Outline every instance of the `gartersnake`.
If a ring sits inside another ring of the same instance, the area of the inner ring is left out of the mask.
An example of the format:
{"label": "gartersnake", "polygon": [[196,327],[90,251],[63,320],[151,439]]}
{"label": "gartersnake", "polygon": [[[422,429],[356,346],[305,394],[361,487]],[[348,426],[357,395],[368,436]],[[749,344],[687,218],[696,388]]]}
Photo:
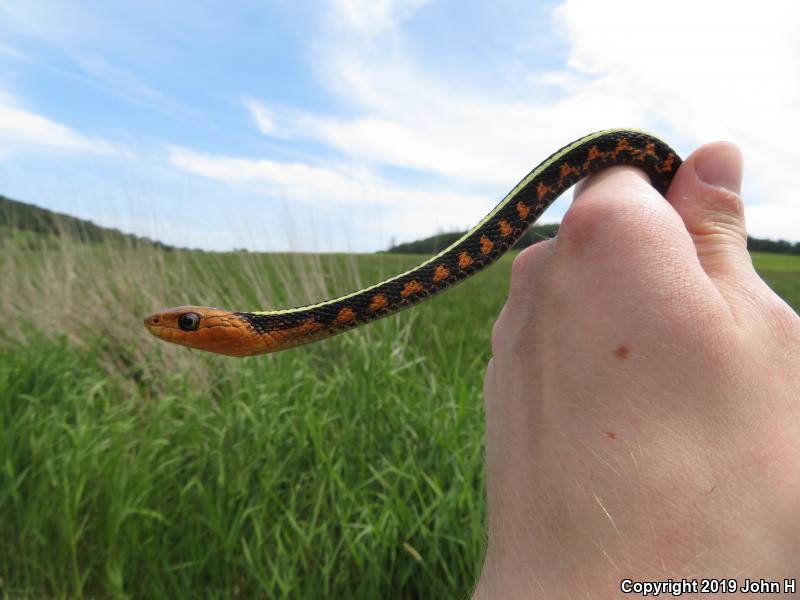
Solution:
{"label": "gartersnake", "polygon": [[235,356],[255,355],[277,351],[319,340],[370,322],[416,304],[480,271],[495,261],[512,246],[558,196],[585,176],[613,165],[634,165],[648,174],[655,189],[664,195],[681,162],[680,157],[663,141],[646,133],[628,129],[612,129],[590,134],[571,143],[550,156],[523,178],[484,219],[450,246],[411,270],[351,294],[311,305],[284,310],[245,312],[193,306],[184,306],[155,313],[145,318],[145,325],[152,334],[166,341],[206,351]]}

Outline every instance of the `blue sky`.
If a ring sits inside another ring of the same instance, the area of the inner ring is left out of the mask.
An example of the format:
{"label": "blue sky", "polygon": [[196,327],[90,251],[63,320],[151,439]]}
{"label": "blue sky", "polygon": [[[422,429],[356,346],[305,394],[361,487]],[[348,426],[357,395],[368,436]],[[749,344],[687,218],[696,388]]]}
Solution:
{"label": "blue sky", "polygon": [[[673,2],[667,6],[640,2],[464,2],[428,0],[241,1],[227,4],[198,2],[0,1],[0,194],[180,245],[224,250],[240,246],[263,250],[374,251],[390,244],[473,225],[532,167],[556,148],[589,131],[627,125],[655,131],[685,154],[707,140],[730,139],[745,150],[747,220],[752,235],[800,240],[800,211],[794,175],[800,165],[800,47],[800,13],[792,1],[771,8],[727,2]],[[570,200],[564,197],[542,221],[559,221]]]}

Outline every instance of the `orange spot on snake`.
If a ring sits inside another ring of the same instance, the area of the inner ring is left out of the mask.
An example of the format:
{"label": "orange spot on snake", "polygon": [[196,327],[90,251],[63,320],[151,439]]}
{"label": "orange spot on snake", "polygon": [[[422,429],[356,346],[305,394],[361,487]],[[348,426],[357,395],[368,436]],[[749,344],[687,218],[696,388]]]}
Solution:
{"label": "orange spot on snake", "polygon": [[485,255],[490,253],[494,245],[490,239],[483,234],[480,239],[481,247],[481,252]]}
{"label": "orange spot on snake", "polygon": [[512,234],[512,229],[508,222],[504,218],[498,222],[501,235],[508,236]]}
{"label": "orange spot on snake", "polygon": [[615,357],[621,360],[625,360],[628,356],[630,352],[627,346],[623,344],[614,349],[613,353]]}
{"label": "orange spot on snake", "polygon": [[336,317],[334,321],[335,324],[344,324],[349,323],[355,321],[356,316],[354,311],[350,307],[345,307],[340,310]]}
{"label": "orange spot on snake", "polygon": [[561,165],[560,170],[560,177],[559,184],[566,178],[570,175],[580,175],[580,170],[566,162]]}
{"label": "orange spot on snake", "polygon": [[606,432],[607,437],[612,440],[617,438],[617,434],[614,432],[609,432]]}
{"label": "orange spot on snake", "polygon": [[539,182],[536,191],[538,200],[543,200],[547,193],[552,191],[552,187],[544,185],[542,182]]}
{"label": "orange spot on snake", "polygon": [[449,277],[449,271],[444,265],[438,265],[434,273],[433,281],[437,283]]}
{"label": "orange spot on snake", "polygon": [[321,331],[324,327],[311,316],[299,326],[291,328],[273,330],[269,332],[270,339],[280,348],[289,347],[315,339],[313,335]]}
{"label": "orange spot on snake", "polygon": [[417,280],[412,280],[405,285],[403,290],[400,293],[401,297],[406,298],[413,294],[423,291],[423,287]]}
{"label": "orange spot on snake", "polygon": [[657,166],[655,167],[658,172],[670,172],[673,168],[674,156],[671,152],[669,154],[661,166]]}
{"label": "orange spot on snake", "polygon": [[[625,151],[629,152],[634,161],[642,162],[648,157],[658,158],[655,144],[652,142],[648,142],[643,149],[632,146],[627,138],[622,138],[617,141],[615,149],[610,152],[602,152],[596,146],[592,146],[588,151],[587,158],[583,165],[583,170],[586,171],[589,167],[592,161],[599,158],[607,158],[616,159],[617,155]],[[670,172],[673,168],[674,154],[670,153],[664,160],[661,165],[654,165],[654,169],[658,172]]]}
{"label": "orange spot on snake", "polygon": [[376,312],[387,307],[389,303],[384,294],[378,294],[373,297],[372,301],[368,307],[371,312]]}
{"label": "orange spot on snake", "polygon": [[299,334],[305,334],[314,332],[322,328],[322,324],[318,323],[313,317],[305,320],[302,325],[296,328]]}
{"label": "orange spot on snake", "polygon": [[473,260],[468,253],[469,252],[464,251],[459,254],[458,260],[458,264],[461,269],[463,269],[467,267],[473,263]]}
{"label": "orange spot on snake", "polygon": [[530,211],[528,207],[521,201],[519,201],[516,206],[516,208],[519,218],[524,221],[527,217]]}
{"label": "orange spot on snake", "polygon": [[627,138],[621,138],[617,141],[617,145],[615,149],[611,154],[615,157],[621,152],[627,150],[631,150],[630,144]]}
{"label": "orange spot on snake", "polygon": [[605,159],[613,155],[613,152],[603,152],[598,149],[597,146],[592,146],[589,150],[587,154],[587,158],[584,162],[582,166],[582,171],[587,173],[592,162],[598,159]]}

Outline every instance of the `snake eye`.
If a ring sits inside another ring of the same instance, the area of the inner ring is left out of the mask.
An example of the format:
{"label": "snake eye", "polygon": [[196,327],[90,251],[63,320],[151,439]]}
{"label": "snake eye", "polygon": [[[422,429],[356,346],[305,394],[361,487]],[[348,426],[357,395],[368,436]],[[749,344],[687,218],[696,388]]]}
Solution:
{"label": "snake eye", "polygon": [[178,322],[179,327],[184,331],[193,331],[197,329],[199,325],[200,321],[200,316],[196,313],[190,312],[184,314],[179,317]]}

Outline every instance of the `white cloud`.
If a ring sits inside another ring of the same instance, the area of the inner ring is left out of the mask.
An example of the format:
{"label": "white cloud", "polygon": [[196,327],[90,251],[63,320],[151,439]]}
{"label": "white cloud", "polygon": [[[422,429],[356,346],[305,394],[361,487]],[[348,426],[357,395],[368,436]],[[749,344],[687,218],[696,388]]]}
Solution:
{"label": "white cloud", "polygon": [[263,159],[253,159],[204,154],[173,145],[169,149],[169,160],[172,165],[184,171],[212,179],[234,184],[255,184],[263,189],[287,189],[293,198],[305,201],[314,201],[317,197],[324,201],[348,199],[348,193],[352,191],[354,179],[334,170],[312,166],[301,163],[287,163]]}
{"label": "white cloud", "polygon": [[729,139],[742,147],[745,157],[745,191],[757,195],[761,202],[745,204],[752,235],[800,239],[800,203],[796,203],[795,174],[800,163],[800,151],[795,142],[800,135],[800,37],[800,7],[795,1],[771,2],[769,9],[758,3],[704,2],[678,1],[654,15],[652,5],[631,0],[611,4],[580,0],[568,0],[556,11],[571,39],[570,67],[581,72],[597,74],[593,86],[601,87],[606,98],[621,97],[651,113],[651,121],[665,124],[667,132],[694,145],[718,139]]}
{"label": "white cloud", "polygon": [[[600,111],[609,118],[604,123],[635,121],[640,122],[646,118],[645,111],[631,102],[615,101],[594,90],[585,90],[551,105],[539,107],[462,95],[441,111],[385,108],[377,104],[366,109],[370,116],[347,120],[304,114],[291,115],[292,122],[277,124],[273,130],[282,131],[285,135],[308,137],[332,146],[359,160],[415,169],[459,179],[461,184],[476,183],[511,187],[548,154],[578,136],[604,127],[597,115]],[[436,84],[428,86],[420,77],[414,88],[417,96],[425,96],[422,106],[431,106],[451,96]],[[397,90],[396,99],[402,96],[403,84],[397,81],[396,73],[381,74],[377,69],[361,71],[381,89]],[[553,123],[562,123],[562,129],[554,127]]]}
{"label": "white cloud", "polygon": [[325,84],[349,103],[359,117],[344,119],[319,115],[276,111],[261,107],[276,115],[274,131],[282,132],[286,137],[299,136],[321,141],[360,161],[410,168],[451,178],[454,189],[480,184],[492,186],[493,195],[499,198],[541,160],[566,143],[591,131],[624,124],[639,125],[647,121],[648,108],[620,94],[613,93],[579,73],[552,71],[544,73],[537,87],[563,87],[565,91],[556,101],[542,102],[530,96],[532,74],[523,86],[515,80],[499,92],[464,85],[456,71],[447,79],[411,59],[400,34],[382,36],[378,47],[369,36],[353,35],[352,31],[344,34],[334,29],[318,55]]}
{"label": "white cloud", "polygon": [[251,99],[244,100],[244,104],[252,116],[259,130],[266,135],[271,135],[275,133],[275,122],[268,109],[263,104]]}
{"label": "white cloud", "polygon": [[282,198],[303,209],[337,211],[353,209],[344,225],[366,230],[375,227],[375,208],[380,212],[380,218],[391,225],[389,234],[401,241],[411,240],[434,232],[464,229],[479,221],[487,211],[487,197],[439,190],[424,190],[393,184],[377,176],[367,168],[355,166],[333,168],[314,166],[302,163],[289,163],[205,154],[174,146],[169,148],[169,161],[176,168],[182,171],[243,188],[267,198]]}
{"label": "white cloud", "polygon": [[14,148],[34,147],[41,149],[47,149],[72,152],[122,156],[128,154],[122,148],[103,139],[87,137],[62,124],[37,114],[9,105],[0,105],[0,138],[5,146],[5,150],[10,153]]}
{"label": "white cloud", "polygon": [[398,22],[408,17],[420,6],[424,4],[429,0],[333,0],[332,5],[335,13],[347,28],[353,29],[359,33],[366,35],[375,35],[394,28]]}
{"label": "white cloud", "polygon": [[[586,0],[567,0],[554,11],[555,25],[565,32],[569,48],[567,63],[562,70],[536,71],[533,65],[524,85],[513,81],[501,92],[464,86],[457,73],[445,80],[408,56],[397,25],[416,5],[383,2],[364,7],[354,1],[334,0],[333,5],[351,28],[344,33],[333,27],[318,57],[325,84],[344,99],[359,116],[346,119],[322,115],[275,110],[256,103],[248,107],[263,131],[272,135],[309,138],[337,148],[349,159],[368,164],[401,166],[450,177],[453,191],[487,183],[501,195],[550,152],[585,133],[610,127],[629,126],[656,131],[685,152],[714,139],[729,139],[742,146],[746,160],[746,193],[758,198],[760,204],[749,203],[751,234],[799,238],[800,204],[795,201],[794,177],[800,157],[795,141],[800,137],[800,22],[800,9],[791,1],[767,10],[756,4],[677,0],[665,11],[635,0],[601,3]],[[561,90],[555,100],[540,101],[530,96],[531,86]],[[396,35],[383,35],[378,46],[372,37],[376,30]]]}
{"label": "white cloud", "polygon": [[[340,153],[339,162],[285,162],[197,152],[178,146],[168,148],[171,169],[208,180],[223,182],[238,191],[297,202],[298,211],[311,207],[324,219],[337,210],[364,231],[382,222],[388,235],[404,240],[475,223],[535,164],[566,142],[594,130],[623,125],[652,129],[685,152],[705,141],[728,138],[742,146],[746,158],[747,221],[754,236],[800,239],[800,203],[796,199],[794,175],[800,162],[796,141],[800,134],[800,3],[787,2],[764,5],[713,1],[675,0],[667,7],[636,1],[602,2],[567,0],[553,12],[553,22],[530,23],[531,36],[561,35],[549,60],[509,48],[508,63],[474,65],[474,70],[514,73],[501,85],[482,86],[453,55],[440,62],[436,46],[449,44],[445,29],[435,41],[412,38],[415,11],[426,9],[422,0],[331,0],[324,32],[311,27],[307,43],[316,50],[312,60],[323,84],[337,96],[342,113],[317,113],[246,98],[243,102],[259,131],[275,139],[317,142]],[[83,70],[64,73],[138,103],[166,111],[184,108],[116,60],[107,61],[103,44],[76,43],[75,31],[90,31],[91,39],[129,36],[127,43],[141,35],[134,29],[66,26],[87,18],[101,24],[115,21],[86,10],[63,11],[54,4],[0,2],[0,14],[14,29],[53,43],[63,57],[76,58]],[[0,153],[25,147],[94,154],[124,153],[117,145],[85,134],[14,103],[0,93]],[[402,184],[393,179],[396,171],[388,167],[401,167],[437,177],[418,178],[404,171]],[[242,89],[214,90],[226,99],[242,97]],[[0,44],[2,57],[13,57],[14,49]],[[564,51],[567,57],[561,68],[551,62]],[[46,67],[57,72],[64,61],[56,61]],[[302,153],[314,152],[312,144],[303,143]],[[558,216],[558,208],[545,216],[548,221]],[[470,26],[464,20],[447,26]]]}

